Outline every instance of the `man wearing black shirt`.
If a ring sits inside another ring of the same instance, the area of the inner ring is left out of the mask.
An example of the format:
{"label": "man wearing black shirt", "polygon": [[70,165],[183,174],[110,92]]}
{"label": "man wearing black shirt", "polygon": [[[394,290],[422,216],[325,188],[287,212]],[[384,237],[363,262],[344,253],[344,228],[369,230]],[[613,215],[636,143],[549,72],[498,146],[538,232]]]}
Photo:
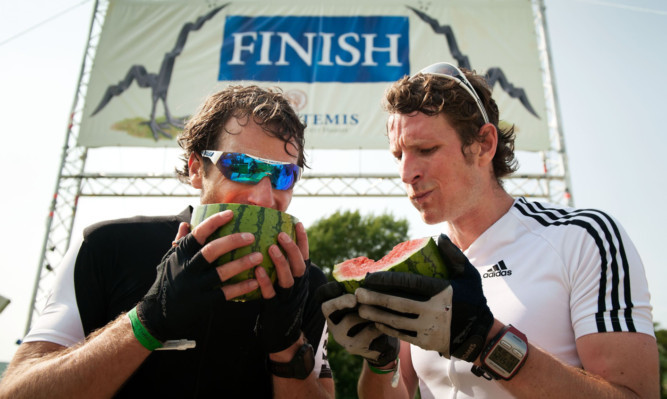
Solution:
{"label": "man wearing black shirt", "polygon": [[[325,322],[318,305],[312,301],[312,292],[327,281],[322,272],[309,262],[308,242],[304,226],[297,223],[295,241],[283,232],[268,252],[276,268],[277,281],[273,284],[260,264],[263,256],[257,252],[217,267],[212,263],[223,254],[254,242],[252,234],[236,233],[205,243],[209,235],[235,217],[230,210],[211,216],[190,232],[191,207],[176,216],[136,217],[99,223],[86,229],[62,261],[59,280],[45,310],[16,353],[0,384],[0,397],[94,397],[147,395],[151,397],[331,397],[334,385],[326,357]],[[178,170],[179,178],[201,191],[201,203],[241,203],[286,211],[292,197],[292,189],[304,166],[304,126],[281,93],[252,86],[235,86],[212,95],[189,122],[178,141],[184,151],[182,168]],[[239,272],[254,268],[256,278],[233,284],[220,285]],[[259,288],[263,297],[258,301],[234,302],[230,300]],[[196,347],[184,350],[160,350],[181,339],[195,342]],[[242,172],[248,163],[265,174]]]}

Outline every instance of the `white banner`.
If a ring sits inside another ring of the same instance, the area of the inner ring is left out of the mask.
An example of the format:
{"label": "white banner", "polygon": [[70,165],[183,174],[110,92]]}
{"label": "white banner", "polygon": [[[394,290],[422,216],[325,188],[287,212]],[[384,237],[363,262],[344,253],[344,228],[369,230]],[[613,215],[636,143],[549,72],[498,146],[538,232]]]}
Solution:
{"label": "white banner", "polygon": [[388,145],[385,133],[385,116],[380,104],[385,89],[394,81],[435,62],[445,61],[486,74],[501,112],[501,119],[516,125],[517,149],[529,151],[549,149],[548,129],[541,69],[530,0],[451,0],[435,2],[382,0],[367,1],[246,0],[226,3],[200,0],[112,0],[107,11],[88,86],[78,144],[87,147],[114,146],[176,146],[175,137],[206,96],[231,84],[256,84],[263,87],[278,86],[284,90],[307,125],[307,148],[342,149],[385,149]]}

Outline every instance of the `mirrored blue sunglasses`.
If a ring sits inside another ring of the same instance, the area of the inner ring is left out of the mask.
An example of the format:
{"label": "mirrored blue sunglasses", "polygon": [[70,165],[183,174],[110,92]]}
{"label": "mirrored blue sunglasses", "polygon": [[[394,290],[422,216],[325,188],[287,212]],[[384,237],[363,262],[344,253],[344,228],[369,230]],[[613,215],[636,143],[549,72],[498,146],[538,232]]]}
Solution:
{"label": "mirrored blue sunglasses", "polygon": [[410,78],[411,79],[418,74],[428,74],[443,77],[447,79],[455,81],[461,87],[469,93],[475,101],[481,113],[485,123],[490,123],[485,109],[480,98],[472,85],[465,76],[463,72],[455,66],[446,62],[441,62],[439,63],[433,64],[424,68]]}
{"label": "mirrored blue sunglasses", "polygon": [[269,176],[273,188],[280,190],[288,190],[292,188],[299,179],[301,175],[301,168],[295,164],[265,159],[242,153],[205,150],[201,154],[202,156],[210,159],[218,168],[225,177],[233,181],[248,184],[258,184],[264,177]]}

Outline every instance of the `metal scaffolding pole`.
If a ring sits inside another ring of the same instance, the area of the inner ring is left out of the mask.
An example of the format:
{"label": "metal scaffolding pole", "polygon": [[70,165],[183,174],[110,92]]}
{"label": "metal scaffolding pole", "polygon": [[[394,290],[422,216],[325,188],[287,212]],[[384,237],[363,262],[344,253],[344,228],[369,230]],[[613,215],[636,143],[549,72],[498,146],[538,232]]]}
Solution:
{"label": "metal scaffolding pole", "polygon": [[533,6],[534,22],[537,38],[543,75],[543,82],[548,118],[551,145],[549,150],[543,154],[544,175],[560,177],[552,181],[550,189],[552,192],[549,198],[551,202],[574,206],[574,202],[570,179],[570,175],[559,106],[547,26],[544,0],[531,0]]}
{"label": "metal scaffolding pole", "polygon": [[66,132],[59,169],[46,223],[46,233],[43,241],[40,258],[33,289],[25,331],[28,332],[36,312],[40,312],[45,302],[47,291],[52,285],[54,265],[59,264],[69,245],[80,188],[81,179],[72,179],[65,176],[83,173],[88,149],[76,146],[82,111],[82,107],[95,50],[102,28],[102,24],[108,3],[104,1],[96,1],[94,7],[89,29],[87,45],[82,62],[75,95]]}

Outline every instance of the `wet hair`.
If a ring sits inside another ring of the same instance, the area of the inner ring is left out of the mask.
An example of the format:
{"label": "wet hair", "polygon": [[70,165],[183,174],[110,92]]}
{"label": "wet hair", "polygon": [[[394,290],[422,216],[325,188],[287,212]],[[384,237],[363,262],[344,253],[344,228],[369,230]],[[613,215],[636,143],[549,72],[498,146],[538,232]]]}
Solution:
{"label": "wet hair", "polygon": [[[479,130],[484,123],[484,119],[475,101],[469,93],[459,86],[457,82],[440,76],[428,74],[418,74],[412,77],[407,76],[399,80],[387,89],[383,102],[383,109],[391,114],[411,114],[415,112],[420,112],[430,116],[443,114],[456,131],[462,143],[461,151],[466,156],[466,149],[476,141],[480,141],[484,138],[479,135]],[[496,128],[498,132],[498,140],[496,152],[493,159],[493,169],[496,180],[502,185],[501,179],[516,171],[518,167],[514,152],[514,145],[515,135],[513,126],[502,129],[498,126],[499,120],[499,111],[484,77],[460,67],[480,98],[488,115],[489,120]]]}
{"label": "wet hair", "polygon": [[204,150],[219,148],[227,134],[237,134],[225,130],[225,126],[231,118],[236,118],[241,125],[252,121],[263,129],[268,135],[278,138],[283,141],[286,153],[297,157],[297,164],[303,168],[307,166],[304,151],[305,140],[304,136],[305,126],[279,88],[261,88],[257,86],[229,86],[207,98],[194,116],[191,117],[177,140],[184,152],[181,157],[183,163],[180,169],[175,169],[179,180],[185,183],[190,183],[188,161],[192,153],[200,154]]}

